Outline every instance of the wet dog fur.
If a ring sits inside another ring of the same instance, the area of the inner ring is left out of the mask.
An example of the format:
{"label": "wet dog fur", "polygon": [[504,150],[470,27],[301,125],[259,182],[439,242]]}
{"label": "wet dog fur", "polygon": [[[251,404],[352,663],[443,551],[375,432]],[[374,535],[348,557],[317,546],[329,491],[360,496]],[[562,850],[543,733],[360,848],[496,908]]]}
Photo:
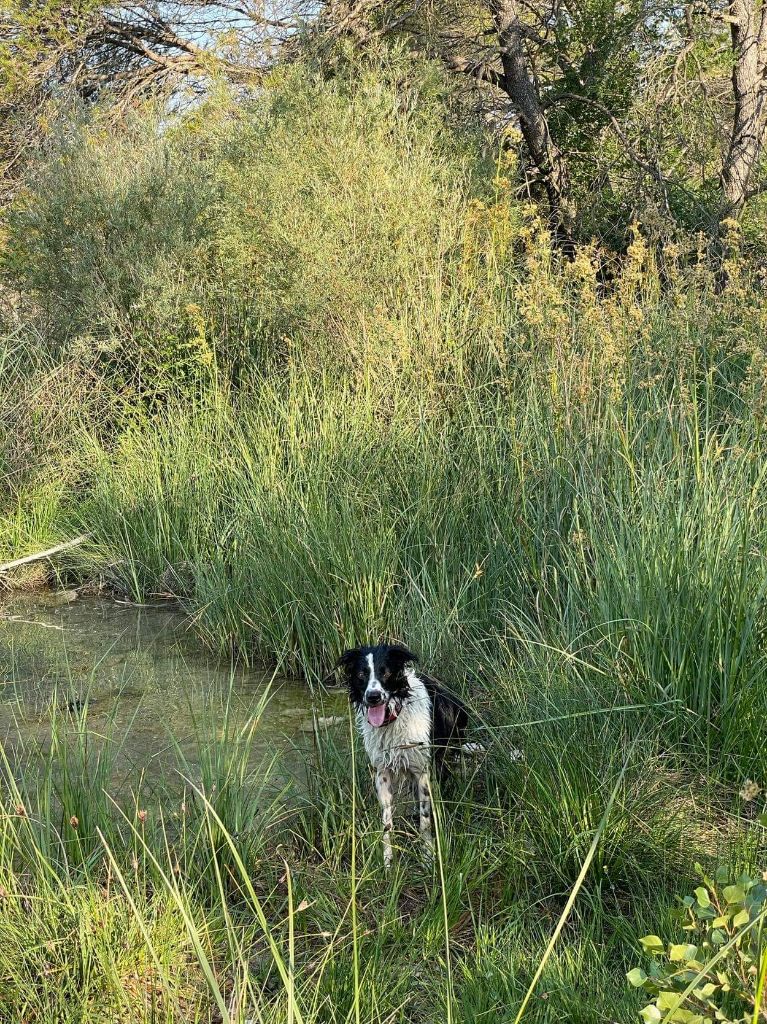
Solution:
{"label": "wet dog fur", "polygon": [[439,775],[443,774],[446,753],[451,744],[461,745],[470,718],[466,706],[433,677],[417,669],[418,658],[410,649],[397,644],[380,644],[373,646],[361,646],[345,651],[336,664],[344,676],[360,733],[370,762],[376,773],[376,789],[383,817],[383,854],[385,867],[390,867],[393,855],[391,838],[394,794],[402,783],[412,780],[417,794],[420,832],[429,857],[433,846],[433,836],[430,774],[433,767]]}

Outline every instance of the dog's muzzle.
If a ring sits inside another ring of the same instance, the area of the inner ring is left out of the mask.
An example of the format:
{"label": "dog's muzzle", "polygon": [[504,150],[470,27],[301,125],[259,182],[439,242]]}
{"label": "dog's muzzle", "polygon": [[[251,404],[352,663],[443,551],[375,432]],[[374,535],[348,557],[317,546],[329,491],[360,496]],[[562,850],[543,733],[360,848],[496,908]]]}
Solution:
{"label": "dog's muzzle", "polygon": [[395,698],[386,698],[380,691],[372,691],[365,694],[366,717],[369,724],[374,727],[381,727],[389,724],[397,718],[401,709],[400,701]]}

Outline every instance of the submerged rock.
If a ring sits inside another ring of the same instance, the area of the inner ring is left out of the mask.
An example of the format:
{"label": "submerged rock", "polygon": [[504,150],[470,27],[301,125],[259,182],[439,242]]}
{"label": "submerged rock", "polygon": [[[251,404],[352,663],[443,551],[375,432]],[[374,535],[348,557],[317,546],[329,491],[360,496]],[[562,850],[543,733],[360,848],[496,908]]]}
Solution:
{"label": "submerged rock", "polygon": [[305,732],[313,732],[315,728],[327,728],[344,724],[348,719],[344,716],[325,716],[307,720],[301,724],[301,730]]}
{"label": "submerged rock", "polygon": [[79,595],[78,590],[62,590],[57,591],[42,592],[34,596],[36,603],[44,607],[56,608],[64,606],[72,603],[78,599]]}

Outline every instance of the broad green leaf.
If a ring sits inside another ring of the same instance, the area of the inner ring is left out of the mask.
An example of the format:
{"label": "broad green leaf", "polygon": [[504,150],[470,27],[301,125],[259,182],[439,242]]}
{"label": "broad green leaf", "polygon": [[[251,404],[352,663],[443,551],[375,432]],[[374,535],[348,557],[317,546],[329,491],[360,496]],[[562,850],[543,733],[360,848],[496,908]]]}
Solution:
{"label": "broad green leaf", "polygon": [[662,1016],[660,1011],[654,1004],[649,1004],[640,1011],[640,1015],[647,1024],[656,1024],[662,1020]]}
{"label": "broad green leaf", "polygon": [[[683,1007],[679,1007],[661,1018],[665,1021],[672,1021],[678,1024],[703,1024],[703,1018],[698,1014]],[[660,1009],[670,1010],[676,1003],[678,997],[676,993],[664,993],[668,998],[664,1001],[665,1005],[661,1006],[659,999],[658,1003]]]}
{"label": "broad green leaf", "polygon": [[726,972],[721,972],[717,971],[716,975],[723,992],[727,992],[730,991],[730,987],[729,977]]}
{"label": "broad green leaf", "polygon": [[755,904],[763,905],[767,898],[767,887],[763,881],[758,881],[751,889],[749,893],[750,898],[754,901]]}
{"label": "broad green leaf", "polygon": [[719,986],[709,982],[699,988],[694,990],[693,994],[698,998],[704,1000],[708,999],[712,995],[719,989]]}
{"label": "broad green leaf", "polygon": [[674,962],[693,960],[696,956],[698,951],[698,947],[691,944],[672,944],[669,951],[669,959]]}
{"label": "broad green leaf", "polygon": [[736,928],[740,928],[749,923],[749,911],[744,908],[733,919],[733,926]]}
{"label": "broad green leaf", "polygon": [[644,984],[648,977],[645,971],[638,967],[627,972],[626,976],[629,983],[632,987],[639,988]]}
{"label": "broad green leaf", "polygon": [[660,937],[656,935],[647,935],[639,940],[644,949],[648,952],[655,954],[662,954],[665,950],[664,944]]}
{"label": "broad green leaf", "polygon": [[695,895],[698,905],[704,908],[710,907],[711,903],[710,897],[706,888],[701,886],[695,889]]}
{"label": "broad green leaf", "polygon": [[662,1010],[669,1010],[677,1004],[679,996],[678,992],[666,990],[661,992],[660,992],[656,1000],[657,1007]]}
{"label": "broad green leaf", "polygon": [[728,903],[734,904],[743,902],[745,898],[745,893],[743,888],[739,885],[729,885],[723,891],[723,896]]}

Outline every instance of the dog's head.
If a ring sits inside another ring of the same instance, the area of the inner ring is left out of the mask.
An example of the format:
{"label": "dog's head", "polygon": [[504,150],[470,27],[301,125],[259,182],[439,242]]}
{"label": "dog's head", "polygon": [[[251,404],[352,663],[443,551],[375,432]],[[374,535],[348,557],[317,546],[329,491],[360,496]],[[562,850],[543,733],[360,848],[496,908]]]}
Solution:
{"label": "dog's head", "polygon": [[397,718],[410,692],[407,668],[417,662],[417,657],[404,646],[383,644],[375,646],[364,646],[347,650],[341,656],[336,666],[344,672],[352,704],[357,708],[363,710],[368,723],[374,727],[381,727],[389,724]]}

